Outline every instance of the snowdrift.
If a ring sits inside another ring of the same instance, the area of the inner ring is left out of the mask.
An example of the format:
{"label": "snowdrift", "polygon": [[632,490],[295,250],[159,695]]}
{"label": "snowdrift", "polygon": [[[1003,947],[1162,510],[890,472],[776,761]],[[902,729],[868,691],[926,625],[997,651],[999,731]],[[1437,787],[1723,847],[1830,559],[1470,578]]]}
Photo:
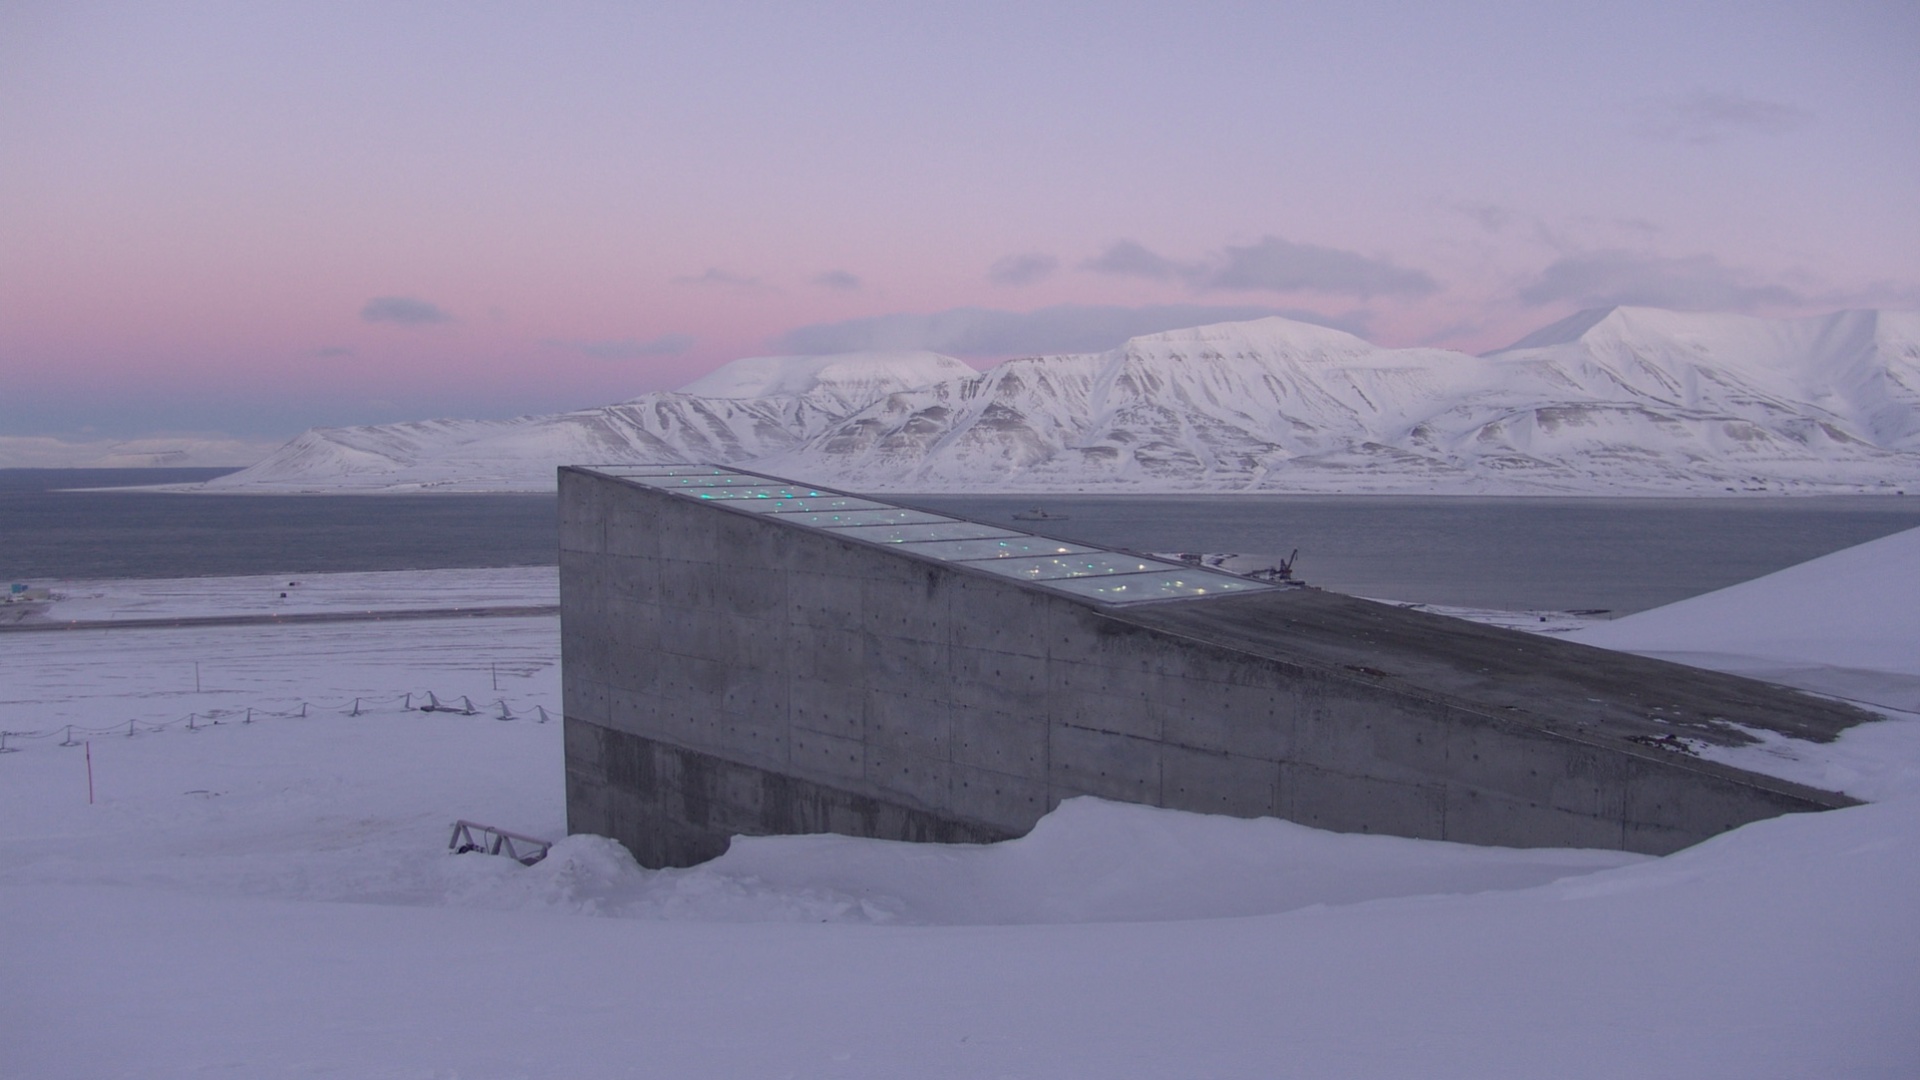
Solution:
{"label": "snowdrift", "polygon": [[1571,640],[1774,681],[1920,714],[1920,529],[1913,529],[1850,548],[1741,584],[1565,635]]}

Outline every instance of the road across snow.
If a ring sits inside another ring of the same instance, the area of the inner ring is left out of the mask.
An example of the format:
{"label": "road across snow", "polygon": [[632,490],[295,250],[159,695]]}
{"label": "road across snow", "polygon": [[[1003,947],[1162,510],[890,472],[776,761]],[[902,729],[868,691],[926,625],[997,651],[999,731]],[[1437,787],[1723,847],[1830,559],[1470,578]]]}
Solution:
{"label": "road across snow", "polygon": [[[1920,1055],[1920,717],[1863,726],[1829,747],[1794,746],[1789,768],[1854,769],[1866,807],[1759,822],[1661,860],[1608,852],[1474,848],[1071,800],[1024,839],[986,847],[905,845],[832,837],[753,838],[699,869],[647,872],[602,838],[569,837],[539,866],[444,850],[455,817],[549,837],[564,831],[559,724],[535,723],[535,705],[558,713],[557,619],[536,618],[17,635],[0,642],[0,731],[106,728],[137,718],[138,735],[93,734],[90,750],[49,734],[0,757],[0,1075],[11,1077],[1193,1076],[1656,1077],[1912,1076]],[[262,581],[192,586],[97,586],[95,614],[210,612],[218,589],[261,604]],[[538,596],[493,570],[416,581],[431,592],[505,604]],[[366,588],[416,607],[420,596],[392,579],[351,585],[313,578],[300,595],[362,604]],[[401,710],[406,695],[429,692],[479,705],[477,716]],[[1706,622],[1690,641],[1731,640],[1744,626]],[[1875,634],[1875,606],[1858,602],[1857,632]]]}

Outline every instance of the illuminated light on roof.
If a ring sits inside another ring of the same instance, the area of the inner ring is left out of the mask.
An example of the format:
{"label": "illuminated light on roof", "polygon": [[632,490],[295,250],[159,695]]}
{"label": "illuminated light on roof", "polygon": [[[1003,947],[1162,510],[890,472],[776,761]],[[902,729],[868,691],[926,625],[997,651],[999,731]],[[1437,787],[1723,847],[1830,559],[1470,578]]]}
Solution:
{"label": "illuminated light on roof", "polygon": [[1273,585],[1229,574],[1018,531],[720,466],[581,466],[595,472],[683,497],[701,500],[864,543],[887,546],[909,554],[1105,604],[1121,604],[1274,589]]}

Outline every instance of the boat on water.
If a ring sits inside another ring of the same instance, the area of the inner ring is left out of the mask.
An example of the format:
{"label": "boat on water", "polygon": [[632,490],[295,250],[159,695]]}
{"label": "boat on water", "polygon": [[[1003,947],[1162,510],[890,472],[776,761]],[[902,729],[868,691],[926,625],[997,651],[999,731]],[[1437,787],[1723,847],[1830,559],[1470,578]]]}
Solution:
{"label": "boat on water", "polygon": [[1014,521],[1057,521],[1068,520],[1067,515],[1050,513],[1044,509],[1036,507],[1030,510],[1017,512],[1012,515]]}

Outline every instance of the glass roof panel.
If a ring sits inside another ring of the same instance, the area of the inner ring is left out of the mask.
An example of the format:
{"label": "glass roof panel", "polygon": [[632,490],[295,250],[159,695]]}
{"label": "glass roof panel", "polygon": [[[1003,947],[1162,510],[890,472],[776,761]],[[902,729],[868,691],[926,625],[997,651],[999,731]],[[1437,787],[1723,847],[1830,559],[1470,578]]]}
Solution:
{"label": "glass roof panel", "polygon": [[768,485],[685,488],[678,489],[678,493],[695,499],[752,502],[764,502],[789,501],[814,495],[823,494],[812,489],[789,486]]}
{"label": "glass roof panel", "polygon": [[1271,589],[1270,583],[1133,556],[796,484],[711,465],[636,465],[587,466],[595,471],[696,499],[726,502],[741,509],[777,516],[782,521],[822,528],[862,542],[907,545],[904,550],[976,568],[1101,603],[1113,604]]}
{"label": "glass roof panel", "polygon": [[744,486],[779,486],[782,482],[759,476],[731,472],[727,473],[706,473],[693,475],[653,476],[632,475],[623,478],[645,485],[668,489]]}
{"label": "glass roof panel", "polygon": [[1007,530],[967,521],[940,521],[917,524],[837,527],[832,530],[847,537],[868,542],[888,544],[906,544],[924,541],[984,538],[1016,535]]}
{"label": "glass roof panel", "polygon": [[736,471],[715,466],[699,465],[642,464],[638,465],[613,465],[587,466],[595,471],[624,478],[655,477],[734,475]]}
{"label": "glass roof panel", "polygon": [[952,540],[917,544],[912,550],[916,553],[951,561],[995,559],[1097,552],[1099,549],[1028,535],[1015,533],[992,538]]}
{"label": "glass roof panel", "polygon": [[952,521],[946,517],[921,511],[883,506],[877,509],[857,509],[841,511],[797,511],[780,514],[781,519],[827,528],[837,528],[891,524],[908,524]]}
{"label": "glass roof panel", "polygon": [[1271,589],[1272,585],[1230,575],[1194,570],[1061,579],[1043,582],[1047,587],[1089,598],[1104,603],[1121,603]]}
{"label": "glass roof panel", "polygon": [[758,498],[741,502],[739,508],[758,513],[788,513],[810,511],[873,509],[885,509],[888,505],[870,500],[846,496],[839,496],[816,492],[809,493],[804,489],[793,489],[793,497]]}
{"label": "glass roof panel", "polygon": [[1106,552],[1095,551],[1082,554],[985,560],[971,564],[984,571],[1027,580],[1045,581],[1057,579],[1173,570],[1173,565],[1152,560]]}

